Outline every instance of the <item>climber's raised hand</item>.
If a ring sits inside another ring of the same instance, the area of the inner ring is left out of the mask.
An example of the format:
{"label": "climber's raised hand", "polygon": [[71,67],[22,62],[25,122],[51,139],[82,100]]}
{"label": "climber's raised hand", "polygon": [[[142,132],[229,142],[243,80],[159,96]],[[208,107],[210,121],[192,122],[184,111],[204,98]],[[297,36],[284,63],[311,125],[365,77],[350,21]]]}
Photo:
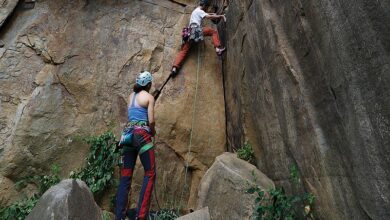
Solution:
{"label": "climber's raised hand", "polygon": [[225,14],[224,14],[222,15],[221,15],[223,20],[224,20],[225,23],[227,20]]}

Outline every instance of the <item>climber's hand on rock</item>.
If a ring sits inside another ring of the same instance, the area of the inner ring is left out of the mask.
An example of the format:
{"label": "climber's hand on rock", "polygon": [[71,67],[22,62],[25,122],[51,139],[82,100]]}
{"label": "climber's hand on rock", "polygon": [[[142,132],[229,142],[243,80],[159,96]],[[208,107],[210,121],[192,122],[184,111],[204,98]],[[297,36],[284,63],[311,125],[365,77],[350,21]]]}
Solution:
{"label": "climber's hand on rock", "polygon": [[227,20],[225,15],[226,14],[222,15],[222,17],[225,23]]}

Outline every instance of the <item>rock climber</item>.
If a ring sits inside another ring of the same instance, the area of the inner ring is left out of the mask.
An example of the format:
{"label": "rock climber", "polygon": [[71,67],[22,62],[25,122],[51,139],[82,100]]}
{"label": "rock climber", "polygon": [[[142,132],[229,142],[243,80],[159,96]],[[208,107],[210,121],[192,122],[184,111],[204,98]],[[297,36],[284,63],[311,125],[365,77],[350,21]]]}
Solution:
{"label": "rock climber", "polygon": [[208,10],[209,5],[208,0],[201,0],[198,7],[193,11],[190,18],[189,27],[183,29],[182,38],[183,36],[183,43],[182,47],[175,60],[172,68],[171,75],[173,77],[177,76],[178,71],[181,67],[193,43],[196,43],[203,40],[203,36],[212,36],[212,41],[216,51],[217,55],[222,55],[226,48],[222,47],[220,41],[217,31],[209,27],[202,27],[202,20],[206,18],[207,19],[223,19],[226,23],[226,19],[225,15],[218,15],[214,13],[210,13],[204,12]]}
{"label": "rock climber", "polygon": [[134,92],[128,97],[128,123],[123,131],[119,145],[123,147],[123,164],[121,168],[121,174],[120,181],[117,192],[116,205],[116,220],[121,220],[126,218],[126,213],[129,206],[128,196],[130,191],[132,177],[137,157],[139,154],[145,173],[141,190],[136,210],[136,219],[142,220],[147,218],[151,199],[152,192],[156,174],[155,167],[155,157],[152,138],[155,134],[154,105],[154,97],[149,93],[152,83],[152,76],[150,72],[144,71],[137,76],[133,90]]}

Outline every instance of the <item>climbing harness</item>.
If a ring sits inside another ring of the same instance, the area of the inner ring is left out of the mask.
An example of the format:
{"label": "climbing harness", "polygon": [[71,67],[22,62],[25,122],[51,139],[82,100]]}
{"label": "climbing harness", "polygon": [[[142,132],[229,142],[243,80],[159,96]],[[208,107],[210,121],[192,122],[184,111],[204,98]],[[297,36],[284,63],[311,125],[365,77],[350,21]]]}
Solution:
{"label": "climbing harness", "polygon": [[182,30],[182,46],[188,41],[191,34],[191,32],[190,27],[184,27]]}
{"label": "climbing harness", "polygon": [[182,42],[181,46],[183,47],[185,43],[189,42],[190,41],[197,43],[204,40],[204,38],[203,31],[201,26],[195,23],[193,23],[188,26],[189,27],[184,27],[182,30]]}
{"label": "climbing harness", "polygon": [[189,39],[187,40],[197,43],[204,40],[203,31],[202,27],[199,25],[195,23],[193,23],[188,27],[190,31]]}

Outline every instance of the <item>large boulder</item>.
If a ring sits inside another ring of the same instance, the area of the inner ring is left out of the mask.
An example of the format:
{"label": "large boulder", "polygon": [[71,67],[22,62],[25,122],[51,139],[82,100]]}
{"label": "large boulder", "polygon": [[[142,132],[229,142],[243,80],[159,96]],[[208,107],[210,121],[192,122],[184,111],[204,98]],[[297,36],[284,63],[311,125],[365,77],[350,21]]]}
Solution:
{"label": "large boulder", "polygon": [[79,180],[67,179],[52,187],[44,193],[31,213],[27,216],[26,220],[79,220],[89,219],[100,220],[102,219],[102,214],[100,209],[95,202],[92,194],[86,184]]}
{"label": "large boulder", "polygon": [[205,207],[201,209],[191,213],[178,218],[176,220],[211,220],[208,207]]}
{"label": "large boulder", "polygon": [[252,216],[255,196],[244,192],[249,188],[255,184],[262,189],[267,190],[274,187],[273,181],[271,180],[254,166],[246,161],[237,158],[236,154],[230,153],[224,153],[216,158],[216,160],[202,179],[199,191],[199,197],[198,208],[208,207],[210,211],[211,219],[248,219]]}

